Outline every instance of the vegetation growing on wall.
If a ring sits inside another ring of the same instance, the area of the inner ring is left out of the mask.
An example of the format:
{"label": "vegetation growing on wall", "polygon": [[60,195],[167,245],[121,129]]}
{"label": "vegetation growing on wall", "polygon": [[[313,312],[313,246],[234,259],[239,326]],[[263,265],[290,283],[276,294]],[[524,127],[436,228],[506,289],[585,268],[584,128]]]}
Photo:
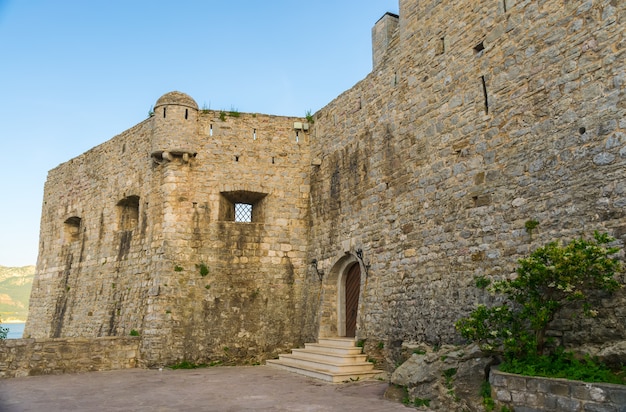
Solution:
{"label": "vegetation growing on wall", "polygon": [[[546,338],[546,331],[551,328],[556,317],[566,307],[592,318],[599,314],[594,305],[597,297],[617,291],[622,286],[614,277],[622,271],[622,265],[616,254],[620,249],[611,245],[614,240],[609,235],[596,232],[591,240],[580,238],[563,245],[558,242],[551,242],[535,251],[527,258],[520,259],[516,278],[495,282],[488,287],[491,292],[506,295],[505,303],[491,307],[480,305],[467,317],[456,322],[455,326],[462,336],[469,340],[481,343],[482,349],[503,354],[509,365],[521,363],[525,365],[571,363],[572,355],[554,346],[552,341]],[[590,359],[584,362],[592,368],[598,367]],[[476,285],[485,286],[484,278],[479,280]]]}

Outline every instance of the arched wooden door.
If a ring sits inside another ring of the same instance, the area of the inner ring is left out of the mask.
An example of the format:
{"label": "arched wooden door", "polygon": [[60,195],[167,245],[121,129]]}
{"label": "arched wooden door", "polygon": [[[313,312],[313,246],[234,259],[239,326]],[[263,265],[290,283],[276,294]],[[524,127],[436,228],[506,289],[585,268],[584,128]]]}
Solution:
{"label": "arched wooden door", "polygon": [[361,279],[360,278],[360,267],[357,262],[350,267],[346,276],[345,285],[345,313],[346,337],[355,337],[356,333],[357,318]]}

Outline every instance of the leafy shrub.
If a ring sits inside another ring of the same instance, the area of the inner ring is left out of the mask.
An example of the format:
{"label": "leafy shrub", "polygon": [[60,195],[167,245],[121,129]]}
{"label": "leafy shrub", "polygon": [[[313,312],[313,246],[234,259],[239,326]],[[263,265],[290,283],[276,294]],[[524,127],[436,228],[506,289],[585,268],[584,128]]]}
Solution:
{"label": "leafy shrub", "polygon": [[[493,292],[505,294],[507,303],[489,308],[480,304],[469,316],[456,322],[455,326],[465,339],[479,342],[483,349],[504,354],[504,361],[500,367],[502,371],[527,375],[563,378],[593,382],[626,383],[626,370],[616,373],[594,359],[587,357],[581,360],[559,346],[545,354],[550,342],[546,337],[546,332],[557,315],[563,308],[567,307],[593,318],[599,314],[594,308],[594,298],[614,292],[623,286],[613,277],[622,271],[622,265],[615,255],[620,249],[609,245],[615,240],[608,235],[595,232],[592,240],[576,239],[565,245],[551,242],[533,252],[528,258],[520,259],[516,279],[494,282],[489,289]],[[489,399],[483,394],[486,408],[491,407]]]}
{"label": "leafy shrub", "polygon": [[587,355],[582,359],[576,358],[574,354],[559,347],[553,353],[545,355],[527,356],[521,359],[508,359],[500,365],[500,370],[506,372],[534,376],[540,376],[556,378],[564,378],[588,382],[604,382],[620,384],[626,384],[625,368],[621,373],[615,373],[603,364]]}
{"label": "leafy shrub", "polygon": [[622,266],[615,254],[620,250],[609,245],[614,239],[608,235],[595,232],[593,240],[575,239],[565,245],[555,242],[551,242],[536,250],[527,258],[519,259],[516,279],[494,282],[490,288],[492,292],[505,294],[507,303],[489,308],[483,305],[479,306],[469,316],[456,322],[455,326],[462,336],[469,340],[479,342],[484,350],[501,351],[509,358],[543,355],[546,345],[546,331],[559,312],[566,307],[570,307],[574,310],[580,309],[585,316],[594,317],[599,313],[593,308],[593,294],[597,291],[611,293],[622,287],[613,275],[622,271]]}

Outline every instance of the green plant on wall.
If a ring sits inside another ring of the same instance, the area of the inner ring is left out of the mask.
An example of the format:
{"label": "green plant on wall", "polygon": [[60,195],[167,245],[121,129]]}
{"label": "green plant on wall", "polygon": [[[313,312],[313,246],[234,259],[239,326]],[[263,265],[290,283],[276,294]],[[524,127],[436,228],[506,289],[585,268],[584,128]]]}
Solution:
{"label": "green plant on wall", "polygon": [[528,234],[529,234],[529,237],[532,241],[533,230],[537,227],[539,226],[539,222],[536,220],[532,219],[525,222],[525,229]]}
{"label": "green plant on wall", "polygon": [[504,304],[488,308],[481,304],[469,317],[459,320],[455,326],[465,338],[481,342],[484,348],[493,350],[501,346],[505,352],[518,354],[537,353],[542,355],[545,344],[545,332],[557,313],[563,308],[579,301],[585,315],[592,316],[598,315],[591,305],[590,292],[597,290],[614,293],[620,286],[613,276],[622,270],[621,263],[614,254],[620,249],[607,245],[615,239],[605,234],[594,233],[594,240],[576,239],[564,246],[556,242],[551,242],[533,252],[528,258],[520,259],[516,279],[494,282],[491,288],[492,292],[505,294],[511,304]]}
{"label": "green plant on wall", "polygon": [[306,111],[305,116],[306,119],[309,124],[313,124],[314,122],[314,118],[310,109]]}
{"label": "green plant on wall", "polygon": [[199,274],[203,277],[207,276],[209,274],[209,270],[208,266],[204,263],[198,263],[200,264],[196,264],[196,268],[199,270]]}
{"label": "green plant on wall", "polygon": [[594,317],[598,315],[592,298],[595,292],[613,293],[623,286],[615,279],[615,275],[622,272],[622,265],[616,254],[620,249],[611,245],[614,239],[608,235],[595,232],[592,240],[587,240],[583,238],[575,239],[564,245],[555,241],[535,250],[530,256],[519,260],[516,278],[494,282],[490,288],[491,292],[505,295],[507,303],[488,308],[480,304],[469,316],[456,322],[455,326],[462,336],[469,340],[479,342],[483,349],[502,353],[509,358],[541,356],[547,348],[546,332],[559,312],[566,306],[573,311],[580,310],[585,316]]}
{"label": "green plant on wall", "polygon": [[234,117],[236,118],[240,117],[240,113],[238,109],[231,106],[231,108],[228,113],[228,114],[230,117]]}
{"label": "green plant on wall", "polygon": [[491,283],[490,279],[482,275],[474,278],[475,280],[475,286],[480,289],[484,289],[488,287]]}
{"label": "green plant on wall", "polygon": [[226,112],[224,111],[220,111],[219,115],[219,119],[222,121],[225,121],[226,119]]}

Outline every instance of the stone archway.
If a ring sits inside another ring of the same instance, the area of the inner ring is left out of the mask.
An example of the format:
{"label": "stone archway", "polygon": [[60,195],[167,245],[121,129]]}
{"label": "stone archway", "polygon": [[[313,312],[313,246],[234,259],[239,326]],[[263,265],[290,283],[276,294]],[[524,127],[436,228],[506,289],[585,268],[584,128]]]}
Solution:
{"label": "stone archway", "polygon": [[358,310],[363,280],[361,264],[355,255],[348,253],[338,259],[324,279],[322,303],[320,309],[320,318],[319,337],[354,337],[358,329]]}

